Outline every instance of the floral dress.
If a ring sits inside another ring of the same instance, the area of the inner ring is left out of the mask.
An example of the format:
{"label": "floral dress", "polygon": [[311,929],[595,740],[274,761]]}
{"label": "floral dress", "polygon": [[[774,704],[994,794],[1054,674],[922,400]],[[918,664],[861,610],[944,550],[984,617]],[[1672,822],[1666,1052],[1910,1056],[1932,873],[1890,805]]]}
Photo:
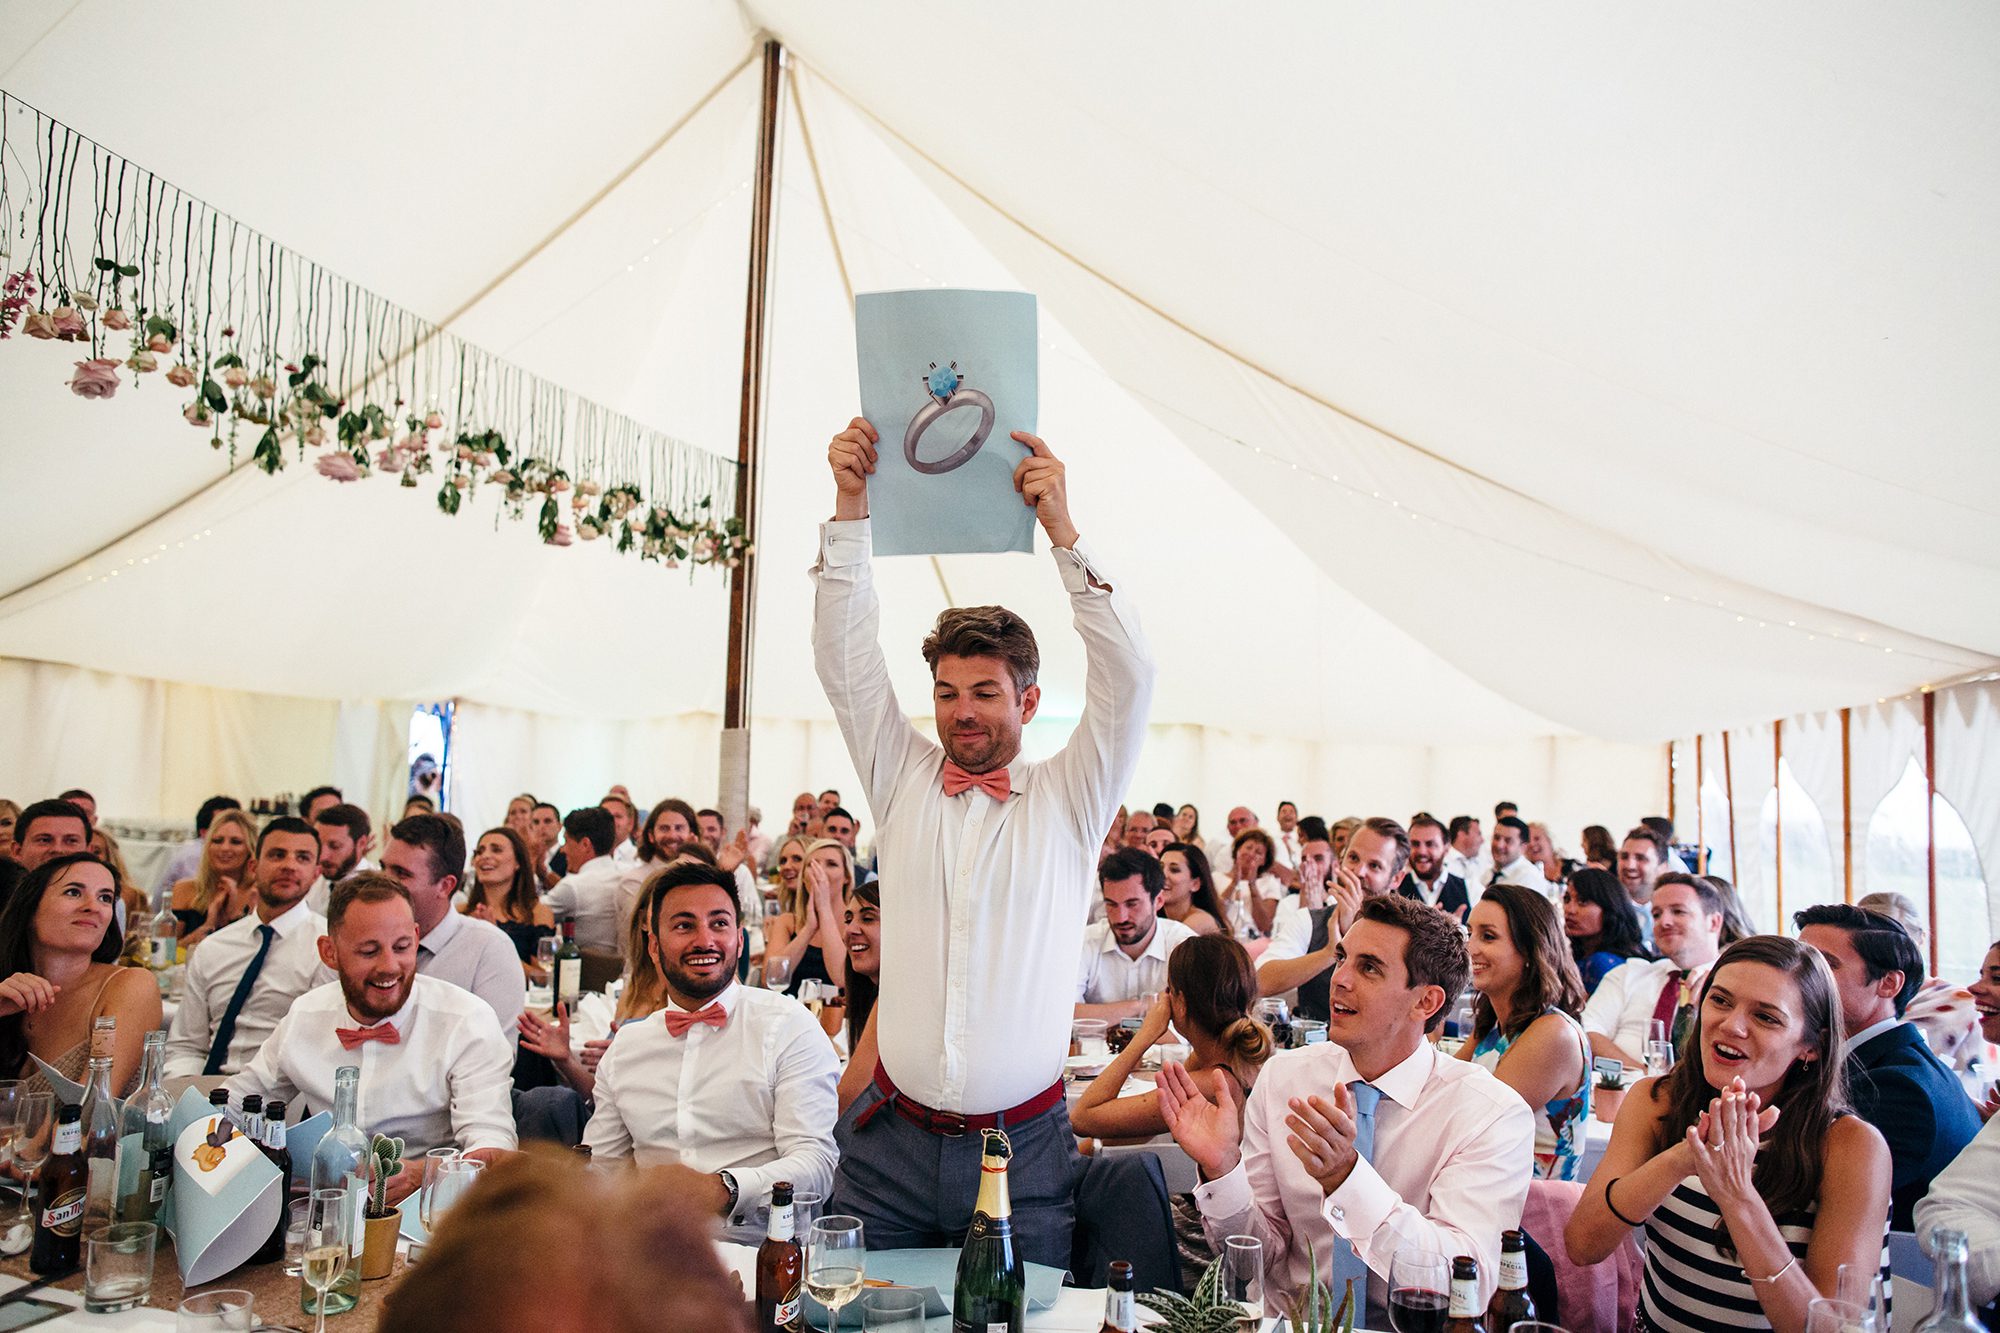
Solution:
{"label": "floral dress", "polygon": [[[1534,1109],[1536,1129],[1534,1152],[1536,1178],[1569,1181],[1580,1179],[1586,1129],[1590,1111],[1591,1088],[1589,1047],[1578,1019],[1552,1007],[1545,1014],[1559,1014],[1569,1024],[1583,1047],[1584,1057],[1581,1086]],[[1497,1027],[1487,1032],[1475,1047],[1473,1061],[1493,1072],[1514,1039],[1503,1035]]]}

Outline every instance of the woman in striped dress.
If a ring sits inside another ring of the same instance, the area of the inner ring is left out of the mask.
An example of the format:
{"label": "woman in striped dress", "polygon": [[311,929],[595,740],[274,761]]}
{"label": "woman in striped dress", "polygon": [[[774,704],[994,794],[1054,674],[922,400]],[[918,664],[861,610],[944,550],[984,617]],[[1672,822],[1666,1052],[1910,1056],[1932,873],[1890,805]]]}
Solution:
{"label": "woman in striped dress", "polygon": [[1730,945],[1711,968],[1698,1000],[1699,1027],[1670,1075],[1640,1082],[1620,1110],[1610,1146],[1572,1214],[1564,1239],[1572,1261],[1583,1266],[1606,1259],[1631,1229],[1643,1228],[1645,1273],[1637,1327],[1671,1331],[1733,1328],[1803,1330],[1810,1301],[1835,1294],[1841,1264],[1883,1266],[1892,1170],[1882,1135],[1850,1112],[1839,1050],[1844,1036],[1828,968],[1813,950],[1788,938],[1759,934]]}

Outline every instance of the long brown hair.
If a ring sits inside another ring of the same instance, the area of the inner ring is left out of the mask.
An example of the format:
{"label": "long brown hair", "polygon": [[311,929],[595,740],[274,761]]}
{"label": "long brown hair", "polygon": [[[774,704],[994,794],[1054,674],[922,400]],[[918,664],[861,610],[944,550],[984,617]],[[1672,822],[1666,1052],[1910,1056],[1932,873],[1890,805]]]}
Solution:
{"label": "long brown hair", "polygon": [[1695,1038],[1669,1075],[1651,1088],[1653,1099],[1666,1098],[1666,1108],[1657,1128],[1656,1149],[1681,1141],[1721,1090],[1708,1083],[1701,1054],[1700,1025],[1709,992],[1722,970],[1733,963],[1758,963],[1784,972],[1798,989],[1804,1041],[1817,1052],[1816,1058],[1794,1060],[1768,1104],[1779,1108],[1779,1118],[1754,1164],[1753,1183],[1774,1216],[1805,1210],[1816,1200],[1822,1175],[1824,1138],[1834,1122],[1851,1111],[1843,1061],[1838,1056],[1845,1034],[1831,974],[1817,951],[1793,939],[1774,935],[1753,935],[1728,946],[1709,970],[1697,1000]]}
{"label": "long brown hair", "polygon": [[1177,945],[1168,957],[1167,986],[1182,998],[1187,1024],[1220,1044],[1225,1060],[1241,1086],[1248,1088],[1274,1049],[1269,1028],[1248,1014],[1259,995],[1256,973],[1247,951],[1234,939],[1221,935],[1197,935]]}
{"label": "long brown hair", "polygon": [[1204,850],[1197,843],[1175,841],[1161,850],[1161,861],[1167,853],[1177,853],[1183,857],[1194,885],[1190,892],[1190,905],[1209,913],[1217,923],[1222,935],[1234,937],[1228,914],[1215,888],[1212,870]]}
{"label": "long brown hair", "polygon": [[[856,1049],[868,1019],[879,997],[879,977],[868,977],[850,967],[846,970],[846,1020],[850,1053]],[[864,905],[879,912],[881,908],[879,880],[855,885],[845,900],[858,908]],[[880,960],[878,949],[878,969]]]}
{"label": "long brown hair", "polygon": [[[124,884],[117,868],[90,851],[55,856],[30,872],[15,887],[0,914],[0,977],[35,972],[34,922],[42,900],[50,886],[67,871],[78,864],[101,864],[111,876],[114,893],[122,897]],[[0,1019],[0,1077],[14,1078],[27,1062],[28,1044],[25,1013],[17,1013]],[[123,952],[123,936],[114,913],[91,957],[91,963],[102,964],[116,963]]]}
{"label": "long brown hair", "polygon": [[[1586,994],[1559,917],[1543,894],[1520,885],[1502,884],[1488,889],[1480,901],[1493,903],[1503,911],[1511,941],[1523,961],[1522,974],[1510,999],[1510,1015],[1503,1035],[1512,1040],[1551,1008],[1579,1018]],[[1482,992],[1474,1001],[1474,1030],[1477,1037],[1484,1037],[1496,1024],[1496,1009]]]}
{"label": "long brown hair", "polygon": [[[522,838],[513,828],[502,825],[487,830],[480,835],[479,842],[490,836],[502,837],[510,845],[515,859],[515,869],[502,901],[492,905],[509,921],[532,924],[540,897],[539,883],[535,874],[533,861]],[[487,890],[479,883],[475,871],[467,891],[467,909],[475,908],[487,900]]]}

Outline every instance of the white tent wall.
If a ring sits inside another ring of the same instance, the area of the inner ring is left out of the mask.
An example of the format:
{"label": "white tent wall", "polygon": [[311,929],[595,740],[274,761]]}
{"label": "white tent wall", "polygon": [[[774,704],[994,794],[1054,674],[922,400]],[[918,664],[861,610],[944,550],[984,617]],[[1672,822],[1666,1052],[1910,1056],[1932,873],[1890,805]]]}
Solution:
{"label": "white tent wall", "polygon": [[2000,896],[1991,889],[2000,874],[2000,766],[1992,758],[2000,749],[2000,681],[1985,680],[1936,693],[1936,791],[1956,809],[1970,831],[1988,888],[1988,937],[2000,937]]}

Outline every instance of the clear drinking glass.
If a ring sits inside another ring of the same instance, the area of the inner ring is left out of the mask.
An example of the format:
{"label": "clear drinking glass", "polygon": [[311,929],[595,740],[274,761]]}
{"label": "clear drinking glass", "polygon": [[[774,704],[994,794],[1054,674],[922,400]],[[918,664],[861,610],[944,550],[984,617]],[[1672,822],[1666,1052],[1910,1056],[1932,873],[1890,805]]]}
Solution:
{"label": "clear drinking glass", "polygon": [[868,1333],[924,1333],[926,1297],[925,1291],[904,1288],[870,1290],[862,1298],[864,1326]]}
{"label": "clear drinking glass", "polygon": [[808,1291],[828,1312],[827,1333],[833,1333],[838,1326],[839,1310],[859,1294],[864,1283],[866,1253],[863,1221],[853,1216],[835,1215],[820,1219],[812,1224],[808,1235],[805,1284]]}
{"label": "clear drinking glass", "polygon": [[1878,1329],[1883,1333],[1888,1333],[1891,1322],[1886,1308],[1887,1294],[1879,1266],[1865,1263],[1839,1265],[1835,1298],[1874,1312]]}
{"label": "clear drinking glass", "polygon": [[1649,1077],[1663,1077],[1670,1072],[1674,1064],[1675,1054],[1672,1044],[1664,1040],[1649,1040],[1646,1044],[1646,1070]]}
{"label": "clear drinking glass", "polygon": [[315,1333],[325,1333],[326,1294],[347,1267],[354,1238],[351,1232],[348,1192],[345,1188],[315,1190],[310,1197],[302,1263],[304,1281],[318,1298],[314,1303],[317,1309]]}
{"label": "clear drinking glass", "polygon": [[0,1080],[0,1172],[10,1167],[13,1161],[13,1146],[18,1129],[16,1120],[22,1084],[19,1080]]}
{"label": "clear drinking glass", "polygon": [[435,1189],[441,1167],[446,1163],[458,1159],[461,1151],[455,1147],[440,1147],[428,1151],[422,1161],[418,1195],[418,1213],[427,1237],[433,1225],[433,1218],[442,1211],[435,1205]]}
{"label": "clear drinking glass", "polygon": [[45,1090],[24,1090],[19,1092],[15,1118],[16,1133],[13,1145],[14,1159],[24,1173],[22,1209],[32,1224],[32,1201],[36,1174],[49,1155],[54,1111],[53,1093]]}
{"label": "clear drinking glass", "polygon": [[286,1256],[281,1270],[288,1277],[302,1276],[303,1251],[307,1230],[310,1199],[297,1199],[288,1204],[288,1221],[286,1237]]}
{"label": "clear drinking glass", "polygon": [[791,977],[793,968],[792,960],[788,955],[767,953],[763,963],[763,984],[768,990],[781,991],[786,989]]}
{"label": "clear drinking glass", "polygon": [[473,1184],[485,1165],[484,1161],[455,1154],[448,1157],[427,1156],[425,1163],[426,1181],[420,1203],[420,1216],[428,1236],[434,1235],[435,1228],[449,1210]]}
{"label": "clear drinking glass", "polygon": [[1388,1314],[1396,1333],[1419,1333],[1442,1326],[1449,1306],[1449,1275],[1445,1257],[1435,1250],[1413,1245],[1401,1248],[1393,1255],[1389,1280]]}
{"label": "clear drinking glass", "polygon": [[1226,1236],[1223,1254],[1222,1297],[1238,1305],[1245,1323],[1260,1324],[1264,1316],[1264,1258],[1260,1239],[1247,1235]]}
{"label": "clear drinking glass", "polygon": [[239,1289],[223,1289],[201,1293],[187,1298],[179,1305],[176,1317],[176,1333],[222,1333],[226,1330],[251,1330],[257,1327],[252,1292]]}
{"label": "clear drinking glass", "polygon": [[1877,1333],[1876,1317],[1872,1308],[1839,1299],[1817,1298],[1808,1304],[1805,1333]]}
{"label": "clear drinking glass", "polygon": [[541,970],[544,983],[553,976],[553,967],[559,941],[554,935],[540,937],[536,943],[536,965]]}
{"label": "clear drinking glass", "polygon": [[83,1235],[85,1280],[83,1289],[85,1310],[92,1313],[112,1313],[143,1305],[150,1293],[158,1228],[150,1221],[93,1227]]}
{"label": "clear drinking glass", "polygon": [[1105,1036],[1108,1026],[1103,1020],[1074,1020],[1072,1024],[1072,1045],[1074,1053],[1079,1057],[1102,1058],[1109,1054]]}
{"label": "clear drinking glass", "polygon": [[812,1224],[820,1217],[825,1201],[823,1195],[810,1191],[795,1191],[793,1199],[794,1233],[804,1247]]}

